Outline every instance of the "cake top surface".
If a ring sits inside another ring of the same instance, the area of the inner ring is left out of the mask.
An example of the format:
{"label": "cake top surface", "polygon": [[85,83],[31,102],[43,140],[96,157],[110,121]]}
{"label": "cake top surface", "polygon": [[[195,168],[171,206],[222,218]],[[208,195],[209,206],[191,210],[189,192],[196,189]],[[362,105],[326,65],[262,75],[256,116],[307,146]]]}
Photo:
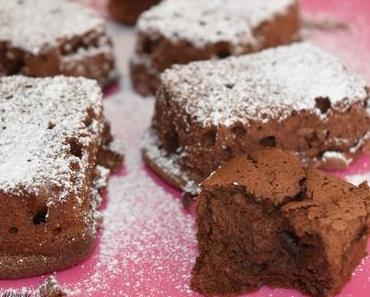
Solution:
{"label": "cake top surface", "polygon": [[38,54],[44,47],[56,45],[61,38],[69,38],[82,35],[92,30],[101,30],[103,24],[103,20],[95,15],[91,10],[80,5],[66,0],[59,0],[55,1],[45,0],[0,0],[0,41],[6,41],[10,42],[12,46],[22,49],[34,54]]}
{"label": "cake top surface", "polygon": [[[370,217],[370,189],[365,185],[357,187],[347,182],[316,169],[304,169],[296,156],[289,152],[274,148],[265,148],[250,154],[242,155],[224,163],[202,183],[202,189],[209,189],[223,187],[243,187],[247,193],[251,194],[258,200],[268,200],[276,205],[280,205],[285,213],[293,218],[297,215],[298,221],[303,217],[302,212],[307,214],[311,217],[322,218],[313,224],[332,224],[331,220],[335,217],[339,222],[342,218],[347,221],[361,217]],[[315,228],[309,223],[304,226],[306,231],[310,228]]]}
{"label": "cake top surface", "polygon": [[305,172],[303,167],[295,156],[289,153],[276,149],[265,148],[251,155],[243,155],[221,165],[201,186],[207,188],[216,186],[217,187],[241,186],[246,188],[248,192],[259,199],[270,200],[275,204],[280,204],[300,193],[301,189],[301,182],[305,177]]}
{"label": "cake top surface", "polygon": [[[364,101],[368,96],[365,82],[349,72],[337,58],[308,43],[299,43],[289,46],[284,46],[241,57],[234,57],[223,60],[194,62],[184,66],[176,65],[162,74],[162,84],[170,100],[180,103],[193,120],[198,122],[205,126],[214,125],[231,126],[236,123],[265,122],[271,119],[281,120],[291,115],[293,111],[310,111],[321,117],[325,117],[333,110],[344,110],[354,103],[360,101]],[[319,103],[321,99],[328,102],[330,109],[322,111]]]}
{"label": "cake top surface", "polygon": [[253,29],[263,22],[273,18],[276,15],[286,12],[287,8],[294,4],[296,0],[211,0],[165,0],[158,5],[143,13],[139,19],[138,24],[139,30],[153,34],[158,33],[172,40],[184,39],[190,41],[195,45],[201,46],[209,43],[213,43],[223,41],[230,42],[234,45],[241,44],[248,44],[257,42],[253,36]]}
{"label": "cake top surface", "polygon": [[[56,199],[74,191],[73,185],[77,185],[85,179],[81,174],[88,165],[87,157],[85,153],[78,154],[74,152],[71,143],[71,139],[82,146],[88,145],[96,137],[100,136],[103,124],[91,117],[92,113],[97,116],[102,116],[102,97],[100,89],[95,81],[82,78],[69,78],[61,76],[53,78],[29,78],[21,76],[13,76],[0,78],[0,112],[1,116],[0,127],[0,192],[17,195],[22,193],[37,194],[54,189],[60,189],[61,192]],[[87,123],[85,119],[90,119],[91,123]],[[82,170],[72,170],[77,167]]]}

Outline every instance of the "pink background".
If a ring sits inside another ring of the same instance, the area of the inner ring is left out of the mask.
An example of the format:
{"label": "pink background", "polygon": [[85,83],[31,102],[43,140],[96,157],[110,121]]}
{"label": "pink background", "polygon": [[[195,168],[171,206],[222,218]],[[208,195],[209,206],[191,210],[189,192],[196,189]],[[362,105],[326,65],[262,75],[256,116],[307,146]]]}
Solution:
{"label": "pink background", "polygon": [[[58,280],[73,296],[198,296],[189,289],[190,273],[196,254],[194,215],[184,212],[179,201],[180,193],[166,185],[145,168],[140,156],[140,137],[149,124],[154,100],[142,98],[132,93],[128,77],[128,60],[134,46],[134,30],[110,22],[109,30],[114,38],[118,65],[122,75],[122,82],[110,91],[105,100],[106,111],[117,137],[125,143],[126,166],[124,170],[110,179],[109,191],[102,209],[105,217],[104,226],[94,252],[87,260],[72,268],[55,273]],[[301,3],[305,13],[318,17],[332,17],[350,24],[350,31],[324,32],[312,30],[305,32],[305,37],[322,47],[342,57],[347,65],[370,81],[370,0],[305,0]],[[366,258],[354,273],[353,277],[339,296],[346,297],[370,297],[370,258]],[[355,183],[370,178],[370,156],[363,155],[345,172],[334,173]],[[0,281],[0,294],[12,288],[18,292],[30,292],[42,282],[45,276],[26,279]],[[245,296],[262,297],[298,297],[303,295],[291,290],[263,288],[259,291]],[[80,0],[96,7],[104,8],[104,1]]]}

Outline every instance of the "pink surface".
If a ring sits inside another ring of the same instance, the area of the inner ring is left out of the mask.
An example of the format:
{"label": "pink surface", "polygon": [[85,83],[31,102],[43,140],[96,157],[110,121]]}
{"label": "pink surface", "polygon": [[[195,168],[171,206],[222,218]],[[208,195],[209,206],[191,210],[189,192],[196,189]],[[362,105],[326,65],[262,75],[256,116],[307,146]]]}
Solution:
{"label": "pink surface", "polygon": [[[128,59],[133,49],[134,30],[111,23],[109,29],[114,37],[118,63],[123,79],[119,85],[111,90],[105,101],[107,114],[112,123],[114,132],[125,144],[126,165],[124,170],[110,179],[109,192],[103,207],[105,217],[104,226],[95,250],[87,260],[72,268],[54,274],[63,287],[68,288],[72,296],[198,296],[189,289],[190,273],[196,254],[194,219],[192,215],[184,212],[179,201],[179,193],[166,185],[144,167],[140,155],[140,137],[149,124],[153,106],[153,99],[143,99],[131,92],[128,77]],[[302,2],[304,10],[312,15],[331,16],[351,24],[349,31],[330,32],[306,31],[306,38],[342,57],[350,68],[366,77],[370,81],[370,60],[368,56],[370,49],[370,0],[307,0]],[[356,270],[351,281],[347,285],[339,296],[346,297],[370,297],[370,258],[366,258]],[[344,172],[333,173],[359,184],[364,179],[370,179],[370,156],[364,155],[354,162],[350,168]],[[18,280],[0,281],[0,295],[11,288],[29,293],[43,281],[46,276]],[[298,297],[303,295],[291,290],[263,288],[259,291],[245,296],[262,297]],[[101,1],[81,0],[103,7]]]}

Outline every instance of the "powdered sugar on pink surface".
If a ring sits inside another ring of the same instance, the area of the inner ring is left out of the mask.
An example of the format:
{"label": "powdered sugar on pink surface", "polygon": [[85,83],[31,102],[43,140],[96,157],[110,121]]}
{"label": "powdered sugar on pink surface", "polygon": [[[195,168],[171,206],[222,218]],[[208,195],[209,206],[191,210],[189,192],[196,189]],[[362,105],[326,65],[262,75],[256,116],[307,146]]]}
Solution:
{"label": "powdered sugar on pink surface", "polygon": [[[196,254],[194,216],[184,211],[179,200],[179,193],[166,185],[146,169],[142,161],[139,148],[142,134],[149,125],[153,107],[153,99],[144,99],[132,93],[128,77],[128,59],[133,50],[134,34],[132,30],[113,24],[108,27],[114,38],[116,49],[117,60],[123,79],[120,85],[112,90],[105,100],[105,108],[115,134],[125,145],[126,166],[124,170],[110,179],[109,188],[103,208],[105,218],[104,226],[95,250],[89,258],[81,264],[69,269],[55,273],[56,277],[61,285],[74,296],[176,296],[199,296],[189,289],[190,273]],[[347,65],[370,81],[370,63],[367,56],[370,51],[370,2],[366,0],[344,0],[340,1],[304,0],[303,5],[304,9],[314,15],[318,12],[325,15],[330,15],[347,22],[351,22],[351,30],[331,33],[315,31],[306,32],[308,39],[343,58]],[[346,286],[339,297],[370,297],[370,258],[366,258],[356,271],[353,278]],[[347,171],[333,173],[358,183],[365,179],[370,180],[370,155],[363,155],[351,165]],[[46,276],[18,280],[0,281],[0,296],[12,287],[21,293],[20,288],[27,288],[30,293],[44,281]],[[263,288],[259,291],[245,296],[260,297],[299,297],[303,295],[291,290]]]}

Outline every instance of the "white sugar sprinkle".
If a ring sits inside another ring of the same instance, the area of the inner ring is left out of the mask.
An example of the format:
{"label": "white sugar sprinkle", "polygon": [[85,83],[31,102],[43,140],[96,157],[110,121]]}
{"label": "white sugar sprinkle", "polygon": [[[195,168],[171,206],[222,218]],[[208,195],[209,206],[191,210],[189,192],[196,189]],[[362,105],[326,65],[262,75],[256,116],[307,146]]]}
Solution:
{"label": "white sugar sprinkle", "polygon": [[184,172],[182,172],[178,161],[182,156],[178,154],[174,153],[169,155],[167,151],[163,149],[160,149],[159,140],[154,131],[148,130],[144,135],[142,141],[142,147],[145,152],[146,157],[152,162],[154,162],[166,175],[174,177],[181,178],[182,187],[185,192],[196,194],[199,190],[198,185]]}
{"label": "white sugar sprinkle", "polygon": [[66,0],[0,0],[0,40],[9,42],[14,46],[35,54],[37,54],[44,48],[48,46],[55,46],[62,38],[70,38],[82,35],[94,30],[103,30],[104,22],[101,18],[97,17],[91,10],[80,5]]}
{"label": "white sugar sprinkle", "polygon": [[[94,112],[96,117],[101,118],[103,112],[101,91],[95,81],[82,78],[72,78],[60,77],[40,79],[13,76],[13,77],[0,78],[0,187],[3,192],[16,194],[20,192],[35,193],[55,187],[60,188],[63,192],[59,198],[75,189],[83,179],[81,174],[88,165],[87,154],[82,153],[82,156],[75,156],[71,151],[71,146],[68,139],[76,138],[82,149],[90,143],[98,142],[103,128],[103,123],[94,119],[87,125],[84,121],[88,116],[88,112]],[[77,166],[82,170],[72,170],[72,165]]]}
{"label": "white sugar sprinkle", "polygon": [[289,46],[284,46],[241,57],[234,57],[220,61],[208,61],[196,62],[183,66],[175,66],[162,74],[162,82],[171,99],[181,103],[194,120],[204,125],[221,125],[230,126],[238,122],[247,124],[250,120],[264,122],[272,118],[281,120],[290,115],[292,111],[298,111],[307,110],[322,116],[316,105],[316,98],[329,98],[332,109],[344,110],[353,103],[367,99],[366,83],[361,79],[351,74],[337,58],[323,51],[308,43],[299,43]]}
{"label": "white sugar sprinkle", "polygon": [[286,12],[288,8],[294,4],[294,0],[201,0],[165,0],[142,15],[138,22],[139,31],[143,31],[152,35],[160,34],[172,40],[184,39],[191,42],[196,46],[202,47],[208,43],[214,43],[223,41],[230,42],[233,46],[233,50],[237,52],[238,46],[248,44],[254,45],[258,42],[253,35],[253,30],[265,21],[271,19],[275,16]]}
{"label": "white sugar sprinkle", "polygon": [[[111,296],[127,297],[132,296],[152,297],[169,294],[156,282],[162,280],[173,283],[178,283],[175,290],[182,296],[192,296],[193,292],[189,289],[190,277],[190,271],[196,256],[194,229],[194,219],[189,215],[184,215],[181,203],[159,188],[150,177],[143,175],[143,172],[135,171],[124,177],[125,182],[119,177],[113,177],[109,182],[110,206],[104,213],[105,217],[105,225],[98,254],[98,259],[90,275],[86,278],[68,287],[70,296],[94,296],[98,293],[105,292]],[[112,283],[120,281],[120,290],[111,287]],[[148,192],[152,193],[150,199],[145,196]]]}
{"label": "white sugar sprinkle", "polygon": [[325,163],[326,161],[335,160],[339,160],[343,162],[347,167],[352,161],[352,159],[347,157],[343,153],[334,151],[326,151],[328,152],[324,152],[321,158],[322,162]]}

